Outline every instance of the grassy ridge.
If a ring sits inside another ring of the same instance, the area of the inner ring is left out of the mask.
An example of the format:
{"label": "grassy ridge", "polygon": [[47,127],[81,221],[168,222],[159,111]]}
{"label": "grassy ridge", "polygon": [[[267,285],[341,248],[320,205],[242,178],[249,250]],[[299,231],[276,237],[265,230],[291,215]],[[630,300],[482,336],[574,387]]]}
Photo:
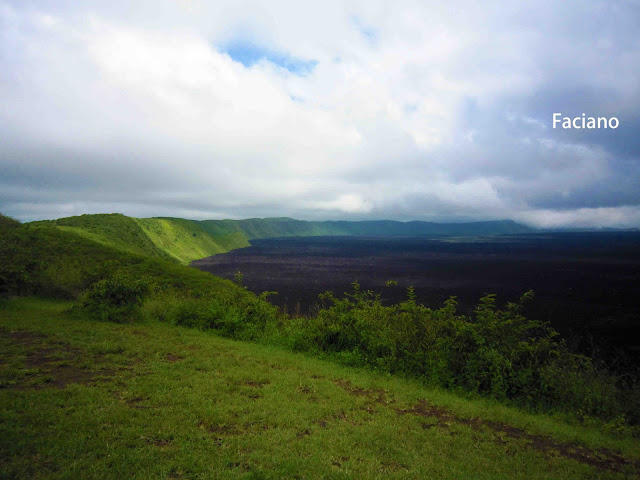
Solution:
{"label": "grassy ridge", "polygon": [[120,325],[65,315],[69,302],[24,298],[0,303],[0,478],[146,478],[259,479],[304,478],[577,479],[616,479],[637,478],[640,466],[640,442],[634,438],[616,438],[593,427],[571,426],[542,415],[531,415],[485,400],[470,400],[409,380],[365,372],[263,346],[220,338],[205,332],[158,323]]}
{"label": "grassy ridge", "polygon": [[224,253],[234,249],[249,246],[247,239],[241,232],[213,235],[209,232],[198,221],[174,218],[148,218],[146,219],[133,219],[156,247],[167,255],[181,263],[187,264],[191,261],[220,253]]}
{"label": "grassy ridge", "polygon": [[121,214],[96,214],[62,218],[57,220],[33,222],[32,225],[39,226],[53,226],[63,230],[72,232],[98,243],[116,248],[123,251],[135,254],[162,257],[166,257],[165,253],[157,247],[134,219]]}
{"label": "grassy ridge", "polygon": [[167,219],[154,218],[142,219],[128,217],[121,214],[95,214],[71,217],[48,221],[33,222],[29,225],[41,227],[53,227],[65,231],[72,232],[92,241],[126,252],[134,254],[168,259],[185,265],[196,259],[227,252],[232,249],[250,246],[243,232],[219,234],[214,237],[196,221],[175,218]]}
{"label": "grassy ridge", "polygon": [[95,281],[117,272],[137,278],[151,277],[158,285],[166,285],[189,292],[233,291],[238,290],[234,284],[204,272],[178,265],[173,261],[155,256],[137,254],[120,247],[118,243],[109,246],[106,241],[98,241],[74,228],[51,228],[37,224],[25,224],[17,227],[0,229],[0,293],[27,294],[35,293],[73,299]]}

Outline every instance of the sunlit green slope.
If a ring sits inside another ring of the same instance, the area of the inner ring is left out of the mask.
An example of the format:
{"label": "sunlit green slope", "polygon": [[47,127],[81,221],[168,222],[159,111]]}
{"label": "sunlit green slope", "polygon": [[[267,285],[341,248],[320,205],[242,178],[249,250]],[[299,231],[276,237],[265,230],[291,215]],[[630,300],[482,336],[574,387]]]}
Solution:
{"label": "sunlit green slope", "polygon": [[55,227],[60,230],[72,232],[95,242],[129,253],[169,259],[185,264],[197,259],[213,255],[249,245],[246,237],[242,232],[224,233],[214,236],[205,230],[197,221],[174,218],[170,219],[160,218],[137,219],[119,214],[96,214],[71,217],[55,220],[34,222],[29,225],[41,227]]}
{"label": "sunlit green slope", "polygon": [[161,257],[167,255],[158,248],[134,219],[121,214],[99,214],[75,216],[48,221],[32,222],[31,225],[42,226],[55,226],[62,230],[69,231],[99,243],[119,249],[130,253]]}
{"label": "sunlit green slope", "polygon": [[[155,247],[137,224],[133,222],[135,228],[122,231],[122,237],[131,240],[131,244],[123,246],[124,240],[114,239],[109,245],[109,237],[115,230],[109,229],[124,225],[131,227],[130,219],[125,216],[91,216],[101,221],[102,230],[93,224],[85,230],[76,226],[63,225],[52,228],[50,222],[19,225],[9,222],[0,224],[0,296],[4,291],[20,295],[34,293],[72,298],[98,279],[118,271],[136,278],[150,277],[159,285],[168,285],[188,291],[201,291],[236,290],[235,285],[205,272],[183,266],[164,258],[161,251]],[[138,253],[145,244],[156,255]]]}
{"label": "sunlit green slope", "polygon": [[188,263],[193,260],[225,252],[234,249],[249,246],[246,236],[242,232],[228,233],[213,236],[203,228],[200,222],[176,218],[148,218],[146,219],[133,219],[141,228],[154,245],[162,252],[181,263]]}

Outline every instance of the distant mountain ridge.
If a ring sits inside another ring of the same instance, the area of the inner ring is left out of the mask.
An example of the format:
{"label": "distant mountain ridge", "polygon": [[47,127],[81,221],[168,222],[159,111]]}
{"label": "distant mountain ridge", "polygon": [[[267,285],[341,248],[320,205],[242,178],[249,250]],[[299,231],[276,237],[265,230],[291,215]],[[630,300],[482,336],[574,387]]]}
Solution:
{"label": "distant mountain ridge", "polygon": [[253,239],[288,236],[313,236],[336,235],[375,236],[473,236],[530,233],[533,229],[510,220],[458,223],[439,223],[420,221],[403,222],[388,220],[366,221],[305,221],[286,218],[256,218],[240,220],[209,220],[197,221],[203,229],[214,235],[237,233],[244,233],[249,240]]}
{"label": "distant mountain ridge", "polygon": [[439,223],[419,221],[402,222],[389,220],[371,221],[307,221],[288,218],[255,218],[239,220],[193,220],[169,217],[135,218],[119,214],[92,214],[31,223],[36,226],[57,228],[73,232],[91,240],[131,253],[171,259],[179,263],[187,264],[194,260],[248,246],[251,239],[302,236],[422,236],[428,237],[487,236],[529,233],[536,230],[509,220],[460,223]]}

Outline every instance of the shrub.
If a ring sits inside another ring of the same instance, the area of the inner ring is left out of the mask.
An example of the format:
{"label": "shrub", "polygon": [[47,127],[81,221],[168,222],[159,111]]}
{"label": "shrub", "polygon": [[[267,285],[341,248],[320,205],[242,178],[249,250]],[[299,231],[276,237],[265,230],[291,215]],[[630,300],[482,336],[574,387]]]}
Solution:
{"label": "shrub", "polygon": [[41,262],[36,259],[23,240],[23,238],[15,233],[15,229],[5,229],[0,232],[0,297],[7,297],[13,295],[22,295],[35,293],[42,282],[40,273]]}
{"label": "shrub", "polygon": [[98,281],[91,285],[81,297],[81,307],[95,318],[104,321],[109,321],[119,323],[124,323],[140,319],[140,309],[143,300],[150,290],[150,285],[148,281],[136,279],[118,273],[105,279]]}
{"label": "shrub", "polygon": [[142,308],[143,316],[146,318],[204,330],[212,329],[224,336],[239,339],[262,339],[270,328],[275,329],[280,317],[278,309],[266,301],[266,297],[273,292],[265,292],[257,297],[242,289],[237,289],[233,292],[210,292],[206,294],[185,293],[174,289],[158,290],[145,301]]}

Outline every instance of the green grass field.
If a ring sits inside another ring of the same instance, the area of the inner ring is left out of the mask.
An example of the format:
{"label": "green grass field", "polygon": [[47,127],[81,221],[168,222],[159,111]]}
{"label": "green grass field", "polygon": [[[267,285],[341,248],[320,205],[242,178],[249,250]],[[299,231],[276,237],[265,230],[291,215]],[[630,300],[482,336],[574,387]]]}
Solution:
{"label": "green grass field", "polygon": [[213,478],[459,478],[622,479],[640,475],[640,440],[617,436],[583,426],[572,426],[547,416],[526,414],[487,400],[468,400],[441,390],[426,388],[417,381],[377,375],[265,346],[219,338],[215,334],[153,322],[122,325],[95,321],[63,312],[71,303],[30,297],[4,301],[0,306],[0,478]]}

